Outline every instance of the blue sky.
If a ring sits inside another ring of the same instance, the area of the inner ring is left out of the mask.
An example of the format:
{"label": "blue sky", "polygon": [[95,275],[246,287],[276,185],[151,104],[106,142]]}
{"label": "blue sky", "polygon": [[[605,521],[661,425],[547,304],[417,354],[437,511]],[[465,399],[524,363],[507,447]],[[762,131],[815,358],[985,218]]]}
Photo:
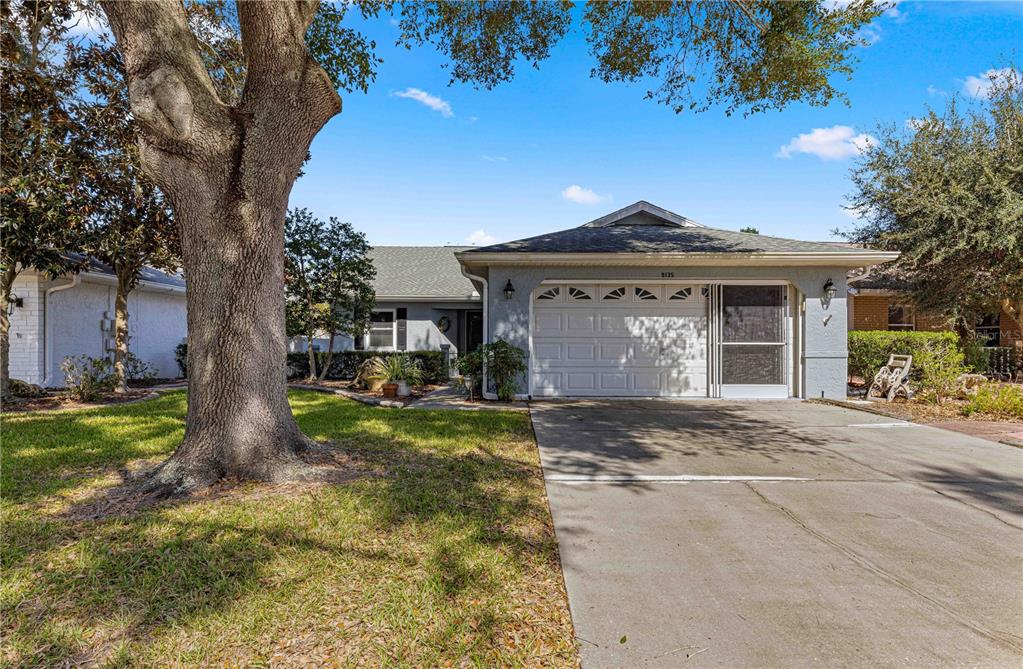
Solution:
{"label": "blue sky", "polygon": [[449,83],[440,57],[432,51],[395,49],[396,28],[384,17],[370,23],[367,32],[377,40],[384,61],[368,94],[345,94],[344,109],[315,139],[304,175],[293,188],[291,206],[308,207],[321,217],[336,216],[364,231],[372,244],[435,244],[504,241],[575,226],[642,198],[713,227],[735,229],[752,224],[764,234],[804,239],[829,239],[834,228],[848,228],[853,220],[841,210],[857,145],[880,123],[903,124],[930,106],[942,107],[948,95],[976,96],[983,73],[1020,60],[1023,37],[1023,3],[903,3],[869,27],[872,46],[856,50],[861,61],[851,81],[839,82],[850,101],[821,108],[799,105],[750,117],[726,117],[721,107],[699,114],[680,114],[644,98],[643,85],[605,84],[588,77],[591,63],[578,27],[537,70],[521,66],[514,81],[487,92]]}

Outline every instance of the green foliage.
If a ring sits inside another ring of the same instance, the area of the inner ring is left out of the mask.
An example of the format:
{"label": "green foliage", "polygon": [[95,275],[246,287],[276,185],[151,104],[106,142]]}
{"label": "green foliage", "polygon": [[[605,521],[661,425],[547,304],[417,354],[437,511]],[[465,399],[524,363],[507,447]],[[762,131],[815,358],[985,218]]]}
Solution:
{"label": "green foliage", "polygon": [[921,382],[922,364],[919,359],[923,351],[929,347],[932,354],[942,357],[958,354],[958,336],[952,332],[884,331],[849,331],[848,336],[848,372],[850,376],[857,376],[869,382],[880,368],[886,364],[891,354],[914,355],[911,379],[917,383]]}
{"label": "green foliage", "polygon": [[79,96],[72,108],[78,121],[73,139],[87,156],[83,172],[82,201],[89,203],[85,236],[78,249],[112,266],[127,293],[134,288],[146,266],[173,272],[180,267],[180,242],[176,225],[161,192],[142,170],[137,141],[138,129],[132,116],[120,53],[104,34],[83,46],[72,42],[68,48],[68,63],[78,78]]}
{"label": "green foliage", "polygon": [[584,18],[589,25],[587,40],[597,63],[592,74],[605,82],[654,80],[655,85],[646,96],[670,107],[677,113],[687,110],[702,111],[722,102],[728,115],[742,109],[746,115],[772,109],[780,109],[795,101],[822,107],[841,95],[831,83],[832,74],[851,76],[856,47],[866,43],[859,30],[883,12],[887,4],[869,1],[850,3],[780,2],[757,0],[738,2],[588,2]]}
{"label": "green foliage", "polygon": [[478,393],[481,389],[482,378],[484,371],[495,389],[500,400],[507,401],[512,400],[517,392],[521,375],[527,371],[526,357],[524,351],[500,339],[490,343],[481,345],[475,351],[459,356],[456,365],[459,372],[463,377],[472,377],[473,387],[469,389],[472,394]]}
{"label": "green foliage", "polygon": [[[423,373],[423,382],[430,384],[446,383],[448,379],[448,371],[445,366],[443,353],[439,351],[416,351],[398,352],[376,351],[343,351],[334,353],[329,367],[324,378],[332,380],[352,380],[356,378],[361,364],[365,361],[377,357],[383,359],[403,354],[417,361]],[[300,378],[308,376],[308,353],[289,353],[287,359],[291,379]],[[326,364],[327,352],[319,352],[315,354],[318,367],[322,367]]]}
{"label": "green foliage", "polygon": [[[285,311],[288,336],[306,336],[307,341],[324,332],[330,338],[340,334],[359,335],[366,330],[374,301],[374,295],[371,283],[375,275],[375,269],[368,255],[369,247],[364,234],[356,231],[350,223],[343,223],[333,216],[326,221],[318,220],[308,209],[294,209],[288,212],[285,221],[286,299]],[[330,364],[332,356],[328,351],[326,365]],[[317,376],[315,368],[309,376]]]}
{"label": "green foliage", "polygon": [[951,315],[965,324],[1004,308],[1009,315],[1023,313],[1023,184],[1020,169],[1023,153],[1023,75],[1011,67],[992,81],[990,94],[964,110],[961,102],[953,97],[942,112],[931,110],[907,128],[900,124],[881,128],[851,176],[855,190],[849,198],[850,209],[864,214],[863,224],[845,235],[852,241],[902,253],[888,272],[889,278],[901,285],[920,309]]}
{"label": "green foliage", "polygon": [[175,346],[175,360],[181,373],[181,376],[187,378],[187,343],[183,342]]}
{"label": "green foliage", "polygon": [[95,358],[85,355],[65,357],[61,364],[62,370],[69,395],[79,401],[92,401],[113,390],[116,384],[112,363],[108,358]]}
{"label": "green foliage", "polygon": [[1012,419],[1023,419],[1023,386],[1012,384],[986,383],[980,386],[961,411],[965,415],[982,414],[994,417]]}
{"label": "green foliage", "polygon": [[473,351],[459,355],[455,365],[458,372],[461,377],[461,383],[468,391],[471,399],[480,395],[482,390],[482,381],[484,358],[484,350],[483,346],[479,346]]}
{"label": "green foliage", "polygon": [[739,232],[750,234],[761,234],[757,228],[750,226],[740,228]]}
{"label": "green foliage", "polygon": [[381,370],[387,382],[392,383],[403,381],[410,385],[422,385],[424,374],[420,362],[406,353],[398,353],[384,358]]}
{"label": "green foliage", "polygon": [[154,367],[141,359],[131,351],[125,353],[125,375],[127,380],[147,382],[156,378],[156,372]]}
{"label": "green foliage", "polygon": [[57,275],[78,269],[80,261],[66,257],[65,250],[75,249],[86,209],[81,199],[80,175],[88,155],[73,139],[79,123],[70,109],[76,93],[74,70],[68,67],[64,45],[75,7],[63,2],[4,2],[0,11],[3,32],[0,44],[0,138],[0,164],[4,165],[0,184],[0,263],[6,291],[17,266]]}
{"label": "green foliage", "polygon": [[967,371],[964,362],[964,355],[958,347],[945,345],[939,339],[926,342],[917,352],[912,363],[919,371],[919,383],[916,396],[922,400],[939,404],[945,400],[956,395],[960,386],[959,377]]}

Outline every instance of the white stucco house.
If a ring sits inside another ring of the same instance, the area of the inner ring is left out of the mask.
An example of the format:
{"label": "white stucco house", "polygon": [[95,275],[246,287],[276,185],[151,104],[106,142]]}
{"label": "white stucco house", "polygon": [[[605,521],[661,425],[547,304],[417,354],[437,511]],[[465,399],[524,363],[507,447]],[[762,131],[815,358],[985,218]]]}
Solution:
{"label": "white stucco house", "polygon": [[[10,377],[49,387],[62,387],[65,381],[59,365],[65,357],[85,354],[94,357],[111,356],[114,344],[113,330],[116,278],[110,266],[91,259],[85,271],[51,280],[45,275],[29,270],[23,271],[14,282],[10,306]],[[187,329],[185,282],[182,276],[146,268],[139,284],[128,296],[130,350],[142,360],[152,366],[158,377],[173,378],[181,375],[174,356],[174,348],[185,340]]]}

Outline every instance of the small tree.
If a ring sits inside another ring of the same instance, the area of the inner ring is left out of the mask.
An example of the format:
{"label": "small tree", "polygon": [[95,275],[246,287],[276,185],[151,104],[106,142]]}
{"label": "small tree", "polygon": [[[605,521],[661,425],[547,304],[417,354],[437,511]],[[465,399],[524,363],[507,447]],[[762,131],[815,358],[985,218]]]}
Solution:
{"label": "small tree", "polygon": [[761,234],[757,228],[750,226],[740,228],[739,232],[750,234]]}
{"label": "small tree", "polygon": [[76,143],[87,152],[88,159],[84,179],[86,194],[91,204],[84,250],[112,267],[117,278],[115,305],[115,351],[112,371],[115,392],[127,391],[129,346],[128,325],[128,295],[137,286],[146,265],[173,272],[181,265],[177,229],[161,193],[142,172],[138,154],[137,131],[130,109],[121,58],[105,36],[100,36],[89,46],[70,45],[69,57],[80,78],[81,96],[74,110],[79,119]]}
{"label": "small tree", "polygon": [[1023,81],[1018,71],[1011,67],[991,82],[990,93],[964,112],[960,101],[953,97],[940,114],[933,110],[907,128],[892,126],[882,127],[851,175],[855,190],[849,198],[850,209],[864,213],[864,222],[845,236],[853,241],[903,253],[887,274],[905,284],[910,297],[919,307],[954,316],[961,337],[969,331],[968,324],[1002,308],[1023,327],[1023,148]]}
{"label": "small tree", "polygon": [[0,48],[0,161],[4,167],[0,185],[0,348],[0,397],[9,397],[9,315],[13,284],[21,270],[32,269],[54,277],[80,269],[80,262],[66,253],[78,245],[84,211],[77,197],[84,152],[70,140],[76,124],[67,104],[74,94],[74,78],[65,61],[64,44],[73,9],[63,2],[1,2],[2,40]]}
{"label": "small tree", "polygon": [[[343,333],[355,336],[365,330],[374,301],[374,294],[370,283],[376,274],[368,255],[369,247],[364,235],[350,225],[332,217],[326,222],[316,219],[308,209],[294,209],[288,212],[285,221],[286,301],[287,332],[289,336],[302,336],[306,338],[310,380],[323,379],[330,367],[336,337]],[[328,335],[327,359],[318,374],[313,342],[318,332]]]}

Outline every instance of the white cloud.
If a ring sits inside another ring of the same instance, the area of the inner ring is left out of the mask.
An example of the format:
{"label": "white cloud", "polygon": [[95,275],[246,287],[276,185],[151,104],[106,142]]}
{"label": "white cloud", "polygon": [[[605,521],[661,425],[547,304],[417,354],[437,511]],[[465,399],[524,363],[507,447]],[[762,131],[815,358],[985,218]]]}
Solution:
{"label": "white cloud", "polygon": [[880,27],[868,25],[856,32],[856,38],[864,40],[866,46],[871,46],[882,40],[882,32]]}
{"label": "white cloud", "polygon": [[862,133],[857,134],[851,126],[837,125],[829,128],[815,128],[811,132],[800,134],[778,150],[775,156],[782,158],[791,158],[794,154],[803,153],[814,155],[825,160],[840,160],[855,156],[865,151],[868,146],[875,138],[868,134]]}
{"label": "white cloud", "polygon": [[936,87],[932,85],[928,85],[926,90],[927,90],[928,95],[933,96],[946,97],[949,95],[948,91],[943,90]]}
{"label": "white cloud", "polygon": [[507,156],[503,156],[483,155],[482,158],[484,161],[491,162],[508,162],[509,158]]}
{"label": "white cloud", "polygon": [[989,97],[994,81],[1007,79],[1011,78],[1019,80],[1023,74],[1009,67],[999,69],[990,69],[976,76],[971,75],[966,78],[964,82],[964,88],[969,95],[976,98],[984,98]]}
{"label": "white cloud", "polygon": [[451,104],[441,98],[417,88],[410,87],[392,94],[398,97],[410,99],[417,101],[435,111],[439,112],[443,116],[447,118],[454,116]]}
{"label": "white cloud", "polygon": [[95,37],[108,32],[105,22],[97,15],[78,10],[74,12],[65,25],[68,29],[67,34],[72,37]]}
{"label": "white cloud", "polygon": [[907,118],[904,123],[907,129],[915,132],[924,126],[927,122],[927,118]]}
{"label": "white cloud", "polygon": [[472,245],[486,245],[496,243],[496,237],[487,233],[483,229],[479,229],[467,236],[465,241]]}
{"label": "white cloud", "polygon": [[584,188],[578,185],[571,185],[560,192],[563,199],[580,204],[593,205],[609,199],[607,196],[600,195],[590,189]]}

